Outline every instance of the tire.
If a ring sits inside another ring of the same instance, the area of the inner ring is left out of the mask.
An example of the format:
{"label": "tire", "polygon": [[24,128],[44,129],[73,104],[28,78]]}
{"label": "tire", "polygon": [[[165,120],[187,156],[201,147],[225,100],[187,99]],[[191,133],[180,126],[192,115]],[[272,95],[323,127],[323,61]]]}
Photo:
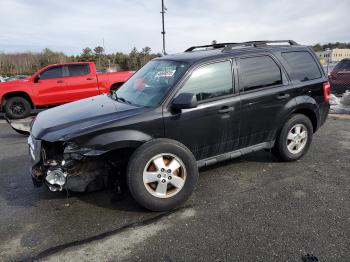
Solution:
{"label": "tire", "polygon": [[[275,146],[272,151],[277,157],[284,161],[294,161],[300,159],[308,150],[310,146],[312,141],[313,131],[313,127],[311,122],[309,118],[302,114],[293,114],[287,121],[282,128],[276,140]],[[306,133],[302,132],[306,131]]]}
{"label": "tire", "polygon": [[26,99],[22,97],[12,97],[7,100],[5,105],[4,107],[6,115],[11,119],[19,119],[24,118],[30,115],[31,110],[31,106],[30,102]]}
{"label": "tire", "polygon": [[193,192],[198,179],[198,169],[196,160],[191,152],[185,146],[178,142],[168,139],[155,139],[144,144],[137,149],[132,155],[128,164],[127,171],[127,184],[132,196],[139,204],[147,209],[154,211],[166,211],[174,208],[187,200]]}

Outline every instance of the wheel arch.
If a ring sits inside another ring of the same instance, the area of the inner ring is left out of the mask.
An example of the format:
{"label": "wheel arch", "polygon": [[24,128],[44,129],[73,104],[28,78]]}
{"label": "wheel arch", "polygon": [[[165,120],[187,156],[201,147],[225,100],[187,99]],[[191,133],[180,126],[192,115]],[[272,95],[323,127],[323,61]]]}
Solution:
{"label": "wheel arch", "polygon": [[3,95],[1,103],[2,108],[4,106],[7,100],[13,97],[22,97],[28,100],[31,105],[32,109],[34,106],[34,104],[29,94],[23,91],[16,91],[12,92],[9,92]]}
{"label": "wheel arch", "polygon": [[96,135],[80,138],[72,139],[78,144],[90,148],[95,148],[102,151],[109,152],[122,149],[135,149],[145,143],[153,139],[153,137],[143,132],[136,130],[119,130],[117,131],[103,132]]}
{"label": "wheel arch", "polygon": [[295,98],[296,102],[296,107],[292,110],[291,114],[302,114],[309,118],[312,123],[313,127],[314,134],[317,130],[320,124],[320,118],[321,120],[320,113],[320,108],[318,103],[313,97],[309,96],[299,96]]}
{"label": "wheel arch", "polygon": [[316,101],[312,97],[306,96],[301,97],[297,97],[294,101],[287,104],[285,108],[281,112],[281,114],[277,117],[276,128],[270,133],[269,140],[275,140],[278,136],[286,121],[294,114],[302,114],[309,118],[312,124],[313,128],[313,133],[315,133],[318,129],[320,122],[319,107]]}
{"label": "wheel arch", "polygon": [[313,130],[314,134],[317,130],[318,126],[318,120],[316,114],[313,110],[303,107],[305,108],[300,108],[293,111],[292,114],[302,114],[309,118],[312,124],[313,128]]}

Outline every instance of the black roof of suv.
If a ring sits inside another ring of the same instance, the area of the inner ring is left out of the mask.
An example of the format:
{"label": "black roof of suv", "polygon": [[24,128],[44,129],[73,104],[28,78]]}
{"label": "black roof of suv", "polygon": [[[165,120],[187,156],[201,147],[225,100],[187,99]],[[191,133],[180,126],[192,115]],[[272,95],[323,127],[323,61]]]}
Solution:
{"label": "black roof of suv", "polygon": [[249,53],[256,53],[265,51],[268,52],[272,52],[288,50],[304,50],[310,48],[305,46],[300,45],[295,42],[291,40],[282,40],[278,41],[254,41],[239,43],[219,43],[210,45],[194,46],[190,47],[182,53],[171,54],[156,59],[169,59],[179,61],[186,61],[192,63],[200,61],[220,58],[228,56],[244,54]]}
{"label": "black roof of suv", "polygon": [[187,199],[194,189],[198,176],[198,168],[262,149],[269,149],[282,160],[289,161],[301,158],[308,150],[314,133],[325,121],[328,116],[330,88],[322,68],[310,47],[298,46],[293,40],[281,41],[259,41],[240,43],[228,43],[194,47],[189,48],[186,52],[154,59],[139,70],[119,89],[108,95],[101,95],[57,107],[40,113],[33,124],[28,142],[32,161],[32,176],[35,185],[46,184],[53,191],[66,189],[82,191],[100,188],[108,181],[116,181],[116,174],[122,174],[126,166],[126,181],[131,193],[138,203],[151,210],[164,210],[172,208]]}

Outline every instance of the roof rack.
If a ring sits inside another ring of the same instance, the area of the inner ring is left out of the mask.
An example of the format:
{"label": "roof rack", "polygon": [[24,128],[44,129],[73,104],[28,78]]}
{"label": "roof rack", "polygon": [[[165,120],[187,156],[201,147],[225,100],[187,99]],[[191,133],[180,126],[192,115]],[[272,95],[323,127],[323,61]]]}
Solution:
{"label": "roof rack", "polygon": [[226,47],[229,45],[239,44],[237,43],[215,43],[217,44],[205,45],[197,46],[193,46],[185,50],[185,52],[191,52],[197,49],[206,49],[204,50],[210,49],[214,49]]}
{"label": "roof rack", "polygon": [[228,45],[224,47],[223,51],[228,51],[236,47],[243,46],[253,47],[268,46],[275,46],[273,45],[280,46],[284,44],[282,43],[289,43],[287,44],[291,46],[295,45],[299,45],[298,43],[292,40],[265,40],[263,41],[251,41],[233,44]]}
{"label": "roof rack", "polygon": [[297,45],[299,44],[292,40],[268,40],[266,41],[252,41],[237,43],[218,43],[209,45],[193,46],[185,50],[185,52],[191,52],[196,50],[197,49],[205,49],[203,50],[214,49],[223,48],[223,51],[228,51],[236,47],[253,47],[266,46],[269,44],[280,44],[287,43],[290,45]]}

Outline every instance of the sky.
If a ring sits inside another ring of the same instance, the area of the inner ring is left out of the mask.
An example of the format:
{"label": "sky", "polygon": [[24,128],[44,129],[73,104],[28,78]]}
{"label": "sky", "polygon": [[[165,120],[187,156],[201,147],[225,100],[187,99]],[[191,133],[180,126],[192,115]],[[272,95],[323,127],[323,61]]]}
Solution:
{"label": "sky", "polygon": [[[104,44],[107,53],[118,52],[130,52],[134,46],[140,49],[146,46],[150,46],[153,52],[161,52],[162,48],[161,27],[161,0],[25,0],[0,0],[0,52],[20,52],[29,51],[38,52],[45,48],[49,48],[55,51],[61,51],[69,55],[78,55],[85,46],[93,47]],[[303,44],[309,44],[335,42],[350,42],[350,0],[324,1],[320,0],[170,0],[164,0],[167,10],[165,19],[166,35],[166,51],[170,53],[181,52],[190,46],[195,45],[208,44],[215,40],[219,42],[238,42],[252,40],[292,39]]]}

